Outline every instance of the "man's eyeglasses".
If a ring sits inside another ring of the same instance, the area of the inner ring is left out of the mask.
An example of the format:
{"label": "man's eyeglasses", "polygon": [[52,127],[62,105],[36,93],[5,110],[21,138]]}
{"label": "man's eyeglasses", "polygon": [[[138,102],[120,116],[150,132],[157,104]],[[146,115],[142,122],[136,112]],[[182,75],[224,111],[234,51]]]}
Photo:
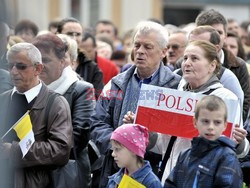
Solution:
{"label": "man's eyeglasses", "polygon": [[175,50],[179,50],[177,49],[182,48],[186,46],[181,46],[177,44],[172,44],[174,45],[167,45],[167,49],[173,48],[171,49]]}
{"label": "man's eyeglasses", "polygon": [[15,66],[17,70],[24,70],[28,68],[28,67],[35,66],[33,65],[28,65],[21,63],[9,63],[8,65],[8,69],[11,70],[12,70],[14,66]]}
{"label": "man's eyeglasses", "polygon": [[78,37],[81,36],[81,33],[77,32],[67,32],[66,35],[73,37],[74,36]]}

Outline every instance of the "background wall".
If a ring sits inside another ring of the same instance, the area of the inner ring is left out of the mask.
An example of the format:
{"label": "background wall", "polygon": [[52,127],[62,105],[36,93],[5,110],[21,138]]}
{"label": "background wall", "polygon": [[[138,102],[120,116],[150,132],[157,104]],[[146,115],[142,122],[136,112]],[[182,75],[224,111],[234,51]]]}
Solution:
{"label": "background wall", "polygon": [[186,24],[193,21],[200,11],[213,8],[221,12],[227,18],[234,18],[240,22],[247,20],[250,20],[250,0],[41,0],[1,0],[2,7],[6,7],[6,11],[9,16],[9,24],[13,27],[21,19],[27,18],[36,22],[40,29],[43,30],[47,29],[48,23],[54,19],[63,19],[61,18],[72,16],[80,20],[83,26],[88,27],[93,27],[96,21],[100,19],[108,19],[114,22],[114,23],[118,28],[121,34],[135,26],[137,22],[150,18],[155,18],[164,21],[165,24],[169,23],[177,25]]}

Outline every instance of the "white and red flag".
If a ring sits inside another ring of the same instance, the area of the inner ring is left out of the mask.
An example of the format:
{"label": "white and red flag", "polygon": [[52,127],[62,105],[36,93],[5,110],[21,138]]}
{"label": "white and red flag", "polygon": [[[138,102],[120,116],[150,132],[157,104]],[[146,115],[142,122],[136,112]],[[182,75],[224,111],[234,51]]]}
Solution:
{"label": "white and red flag", "polygon": [[[148,128],[151,132],[156,132],[187,138],[191,138],[198,136],[198,132],[194,127],[193,123],[193,119],[195,107],[197,103],[204,95],[191,92],[184,91],[180,91],[151,85],[143,84],[141,88],[137,109],[135,122],[144,126]],[[236,122],[236,116],[239,106],[237,100],[224,100],[228,108],[227,128],[223,134],[231,138],[232,130],[235,124],[239,124],[241,122]]]}

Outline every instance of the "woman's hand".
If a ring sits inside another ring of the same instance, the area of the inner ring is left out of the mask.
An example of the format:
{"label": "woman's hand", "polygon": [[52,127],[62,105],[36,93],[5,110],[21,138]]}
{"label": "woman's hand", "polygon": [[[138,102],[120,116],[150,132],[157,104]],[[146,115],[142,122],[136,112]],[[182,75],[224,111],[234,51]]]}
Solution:
{"label": "woman's hand", "polygon": [[128,111],[127,114],[124,115],[123,122],[124,124],[133,123],[135,118],[135,114],[131,111]]}
{"label": "woman's hand", "polygon": [[247,134],[247,131],[245,129],[241,128],[238,127],[240,126],[236,124],[233,132],[233,140],[237,143],[235,144],[239,144],[243,141],[244,141],[245,138]]}

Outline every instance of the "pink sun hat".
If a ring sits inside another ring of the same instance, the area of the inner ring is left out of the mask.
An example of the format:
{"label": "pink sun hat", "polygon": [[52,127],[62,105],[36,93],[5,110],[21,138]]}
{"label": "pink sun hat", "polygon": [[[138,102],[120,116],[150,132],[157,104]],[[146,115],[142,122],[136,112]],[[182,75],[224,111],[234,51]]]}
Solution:
{"label": "pink sun hat", "polygon": [[124,146],[129,150],[139,156],[143,158],[146,151],[146,148],[148,144],[149,140],[149,136],[148,129],[145,127],[141,125],[137,124],[124,124],[116,129],[112,134],[111,136],[111,140],[115,140],[122,144]]}

